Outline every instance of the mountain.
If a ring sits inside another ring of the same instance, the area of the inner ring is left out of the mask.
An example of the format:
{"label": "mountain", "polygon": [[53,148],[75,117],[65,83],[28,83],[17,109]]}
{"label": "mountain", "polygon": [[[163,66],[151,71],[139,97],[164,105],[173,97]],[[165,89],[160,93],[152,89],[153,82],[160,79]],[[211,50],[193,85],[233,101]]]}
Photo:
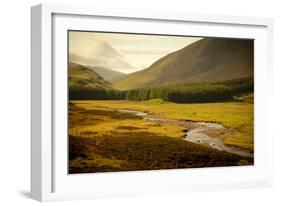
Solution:
{"label": "mountain", "polygon": [[253,40],[218,38],[204,38],[185,47],[185,48],[169,54],[163,57],[154,63],[147,69],[130,74],[112,81],[114,88],[121,89],[129,89],[147,87],[153,87],[163,85],[197,82],[214,82],[249,77],[253,76],[253,66],[254,62],[253,55]]}
{"label": "mountain", "polygon": [[69,64],[69,73],[68,77],[69,81],[69,88],[94,88],[111,89],[112,87],[112,85],[108,82],[104,80],[101,76],[91,69],[81,65],[71,62]]}
{"label": "mountain", "polygon": [[124,73],[109,69],[103,67],[95,66],[86,66],[96,72],[98,74],[106,80],[109,80],[120,77],[124,75]]}
{"label": "mountain", "polygon": [[103,40],[94,38],[84,39],[84,41],[80,41],[79,44],[74,44],[76,45],[70,44],[69,47],[69,57],[70,61],[78,64],[96,66],[108,68],[112,68],[113,70],[117,70],[123,72],[128,73],[135,70],[135,67],[129,64],[124,56],[111,45],[107,42]]}

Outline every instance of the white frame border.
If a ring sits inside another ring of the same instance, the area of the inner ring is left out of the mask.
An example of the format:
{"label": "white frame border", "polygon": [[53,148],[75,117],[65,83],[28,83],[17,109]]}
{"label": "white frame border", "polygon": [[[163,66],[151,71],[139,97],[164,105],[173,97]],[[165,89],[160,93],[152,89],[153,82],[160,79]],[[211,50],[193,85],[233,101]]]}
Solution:
{"label": "white frame border", "polygon": [[[52,14],[59,14],[82,15],[103,16],[129,18],[152,19],[171,21],[171,20],[180,21],[184,21],[225,24],[234,25],[249,25],[264,26],[267,28],[268,40],[268,52],[267,56],[268,72],[269,76],[273,78],[273,20],[268,18],[227,16],[215,15],[208,15],[184,13],[168,12],[160,12],[119,9],[105,8],[98,8],[53,4],[42,4],[32,7],[31,12],[31,96],[32,94],[31,103],[31,194],[32,198],[40,201],[73,199],[70,194],[59,195],[52,192],[52,183],[53,179],[52,168],[53,155],[52,144],[52,132],[53,124],[52,120],[53,106],[52,97],[54,90],[52,76]],[[203,191],[217,189],[229,189],[272,186],[273,181],[272,176],[268,179],[257,182],[251,182],[228,184],[221,184],[207,185],[199,186],[203,189],[193,188],[197,191]],[[184,186],[182,191],[192,191],[191,188],[187,190]],[[271,143],[274,137],[267,137]],[[87,198],[95,197],[95,194],[93,194]]]}

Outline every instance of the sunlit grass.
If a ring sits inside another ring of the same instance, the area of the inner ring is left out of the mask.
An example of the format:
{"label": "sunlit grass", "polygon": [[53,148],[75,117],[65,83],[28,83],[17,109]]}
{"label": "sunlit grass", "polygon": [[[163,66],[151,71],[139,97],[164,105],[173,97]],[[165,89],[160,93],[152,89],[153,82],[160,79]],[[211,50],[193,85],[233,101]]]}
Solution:
{"label": "sunlit grass", "polygon": [[[86,101],[70,103],[69,118],[69,173],[105,172],[114,171],[147,170],[152,169],[187,168],[225,166],[248,165],[253,163],[253,159],[221,151],[183,140],[186,128],[175,125],[147,121],[141,117],[132,114],[122,113],[117,109],[132,109],[150,113],[156,114],[164,118],[175,119],[186,119],[200,121],[214,121],[225,123],[221,120],[227,120],[227,116],[223,112],[232,112],[233,117],[243,110],[246,105],[240,104],[239,108],[235,105],[225,103],[224,107],[217,104],[194,104],[192,105],[167,103],[160,100],[153,100],[145,102],[115,101]],[[246,139],[242,132],[247,133],[250,129],[234,123],[237,121],[232,121],[231,124],[240,126],[239,132],[232,136],[225,139],[225,143],[234,146],[251,149],[252,145],[251,139]],[[213,107],[211,111],[209,107]],[[217,115],[213,114],[217,111]]]}
{"label": "sunlit grass", "polygon": [[[164,118],[181,120],[202,121],[215,122],[220,123],[226,127],[234,129],[238,131],[238,134],[232,135],[225,139],[225,144],[251,150],[253,150],[254,137],[253,139],[254,108],[253,104],[244,102],[233,102],[215,103],[193,104],[180,104],[165,102],[160,99],[155,100],[143,101],[74,101],[77,105],[87,109],[107,108],[124,109],[131,109],[158,115]],[[162,126],[151,132],[159,132],[162,134],[167,134],[173,136],[182,135],[180,131],[182,129],[169,126],[166,127]],[[120,123],[116,122],[111,125],[104,124],[92,129],[98,131],[104,130],[105,131],[114,130],[113,124],[116,128]],[[143,123],[142,121],[132,120],[125,120],[121,125],[138,125],[141,127],[145,128],[147,123]]]}
{"label": "sunlit grass", "polygon": [[[114,134],[119,132],[125,133],[129,133],[133,131],[144,132],[150,132],[152,133],[166,135],[172,137],[182,137],[184,134],[183,129],[185,128],[181,127],[172,125],[161,125],[156,123],[152,123],[141,120],[112,120],[110,121],[108,120],[96,125],[83,125],[79,126],[79,131],[77,131],[81,134],[92,134],[89,131],[99,136]],[[72,132],[76,132],[73,128],[69,127],[70,133]],[[106,118],[103,119],[106,120]]]}

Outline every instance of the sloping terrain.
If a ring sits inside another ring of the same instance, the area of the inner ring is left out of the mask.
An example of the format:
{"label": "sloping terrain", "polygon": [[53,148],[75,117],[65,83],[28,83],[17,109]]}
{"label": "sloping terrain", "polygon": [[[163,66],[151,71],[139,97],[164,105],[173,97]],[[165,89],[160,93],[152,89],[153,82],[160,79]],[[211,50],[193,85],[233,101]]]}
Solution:
{"label": "sloping terrain", "polygon": [[110,69],[104,67],[96,66],[86,66],[96,72],[98,74],[106,80],[109,80],[120,77],[124,75],[124,73],[120,72]]}
{"label": "sloping terrain", "polygon": [[217,38],[204,38],[182,49],[167,55],[154,63],[149,68],[112,80],[114,88],[121,89],[128,89],[148,87],[153,87],[163,85],[196,82],[211,82],[235,79],[253,76],[253,66],[254,60],[253,55],[254,41],[252,40]]}
{"label": "sloping terrain", "polygon": [[81,65],[74,63],[70,62],[69,65],[69,76],[68,74],[69,82],[69,88],[87,88],[94,89],[92,88],[103,89],[109,89],[112,87],[110,83],[106,81],[98,74],[94,71],[93,70]]}

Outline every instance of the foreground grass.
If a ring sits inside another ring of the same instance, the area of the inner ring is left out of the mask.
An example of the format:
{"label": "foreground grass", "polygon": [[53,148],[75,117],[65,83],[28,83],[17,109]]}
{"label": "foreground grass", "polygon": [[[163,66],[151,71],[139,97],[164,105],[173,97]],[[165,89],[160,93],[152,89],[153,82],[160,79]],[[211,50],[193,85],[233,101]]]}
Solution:
{"label": "foreground grass", "polygon": [[[69,173],[102,172],[159,169],[207,167],[224,166],[248,165],[253,164],[253,159],[243,157],[189,142],[182,139],[184,128],[173,125],[165,125],[154,123],[144,121],[142,117],[119,112],[111,108],[127,108],[133,104],[125,101],[119,102],[119,107],[112,101],[93,101],[89,102],[77,102],[70,104],[69,119]],[[138,102],[138,106],[144,107],[137,110],[146,111],[146,105],[160,105],[162,102]],[[134,107],[129,107],[132,109],[138,109]]]}
{"label": "foreground grass", "polygon": [[127,135],[120,133],[115,134],[115,136],[91,137],[87,138],[70,136],[70,173],[104,172],[115,171],[145,170],[162,169],[189,168],[227,166],[235,166],[243,164],[252,164],[252,159],[248,158],[241,158],[240,156],[221,151],[216,150],[196,144],[188,142],[178,138],[173,138],[166,136],[159,136],[154,133],[133,132]]}
{"label": "foreground grass", "polygon": [[[157,99],[156,100],[144,101],[74,101],[77,106],[80,106],[88,110],[100,108],[131,109],[157,115],[164,118],[181,120],[202,121],[215,122],[223,124],[225,127],[232,128],[238,131],[235,135],[231,135],[225,138],[225,144],[228,145],[233,146],[252,151],[254,146],[253,131],[254,115],[253,117],[254,108],[253,104],[245,102],[233,102],[215,103],[193,104],[179,104],[167,102]],[[178,135],[176,131],[173,136]]]}

